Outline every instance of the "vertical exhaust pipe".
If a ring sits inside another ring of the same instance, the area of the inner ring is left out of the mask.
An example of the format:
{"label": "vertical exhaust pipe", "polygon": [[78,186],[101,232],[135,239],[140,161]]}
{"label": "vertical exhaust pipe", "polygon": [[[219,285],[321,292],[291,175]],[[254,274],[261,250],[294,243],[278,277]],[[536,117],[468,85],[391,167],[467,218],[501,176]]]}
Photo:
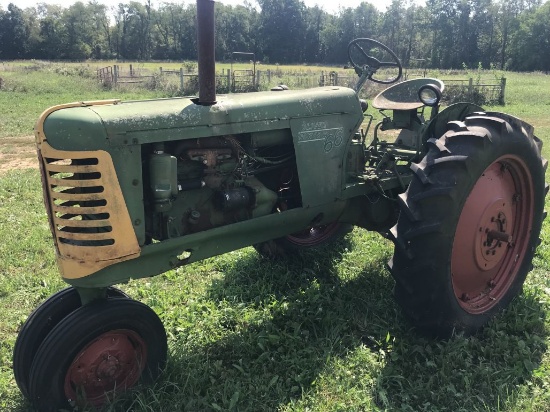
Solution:
{"label": "vertical exhaust pipe", "polygon": [[215,31],[214,10],[215,0],[197,0],[197,37],[198,59],[199,85],[199,99],[198,104],[203,105],[212,105],[216,103],[216,89],[215,66]]}

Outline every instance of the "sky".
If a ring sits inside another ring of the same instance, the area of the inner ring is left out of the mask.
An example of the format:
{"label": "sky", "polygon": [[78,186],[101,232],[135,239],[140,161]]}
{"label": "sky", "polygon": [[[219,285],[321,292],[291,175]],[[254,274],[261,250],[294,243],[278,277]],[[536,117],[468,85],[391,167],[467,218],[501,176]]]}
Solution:
{"label": "sky", "polygon": [[[357,7],[362,1],[366,1],[375,5],[380,11],[385,11],[389,4],[391,4],[391,0],[303,0],[307,7],[312,7],[316,4],[329,13],[336,13],[340,7]],[[42,0],[38,1],[34,0],[0,0],[0,5],[3,10],[7,10],[8,3],[14,3],[20,8],[33,7],[40,3],[58,4],[67,7],[78,0]],[[121,2],[126,2],[130,0],[98,0],[98,2],[109,6],[117,4]],[[243,4],[245,0],[215,0],[225,4],[232,5]],[[168,0],[161,2],[187,3],[194,2],[191,0]],[[158,5],[161,1],[155,0],[151,0],[154,6]],[[426,3],[422,0],[417,0],[417,3]],[[250,0],[250,3],[256,4],[254,0]],[[86,4],[88,0],[80,0]]]}

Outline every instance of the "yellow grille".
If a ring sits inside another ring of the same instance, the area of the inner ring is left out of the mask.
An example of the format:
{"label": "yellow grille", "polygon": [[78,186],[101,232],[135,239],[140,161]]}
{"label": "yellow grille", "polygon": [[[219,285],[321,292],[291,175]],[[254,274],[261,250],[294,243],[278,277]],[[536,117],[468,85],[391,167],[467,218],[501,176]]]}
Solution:
{"label": "yellow grille", "polygon": [[69,152],[56,150],[43,141],[39,146],[46,203],[58,254],[58,261],[64,278],[77,278],[87,276],[109,265],[139,256],[140,248],[131,222],[110,155],[104,151]]}

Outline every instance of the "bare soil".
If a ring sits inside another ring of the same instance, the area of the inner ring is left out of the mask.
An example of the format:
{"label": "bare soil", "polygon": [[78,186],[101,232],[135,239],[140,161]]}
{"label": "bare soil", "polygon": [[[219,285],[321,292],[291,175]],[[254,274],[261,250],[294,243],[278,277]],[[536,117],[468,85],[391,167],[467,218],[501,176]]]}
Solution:
{"label": "bare soil", "polygon": [[38,165],[34,136],[26,136],[22,137],[10,137],[0,138],[0,174],[6,173],[7,171],[15,169],[25,169],[30,168],[37,169]]}

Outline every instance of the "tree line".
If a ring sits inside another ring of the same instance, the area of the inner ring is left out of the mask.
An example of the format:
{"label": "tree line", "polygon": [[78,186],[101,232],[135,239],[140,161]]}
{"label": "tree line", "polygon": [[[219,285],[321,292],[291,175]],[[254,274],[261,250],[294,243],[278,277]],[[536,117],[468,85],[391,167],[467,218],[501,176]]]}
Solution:
{"label": "tree line", "polygon": [[[310,63],[343,64],[347,61],[347,44],[356,37],[371,37],[384,43],[394,50],[406,67],[417,66],[446,69],[468,67],[496,68],[521,71],[550,70],[550,3],[542,0],[427,0],[425,6],[417,6],[413,0],[394,0],[384,13],[365,1],[355,8],[343,7],[334,16],[317,7],[307,7],[301,0],[256,0],[257,6],[247,2],[242,6],[230,6],[216,2],[216,56],[218,60],[230,61],[232,52],[254,52],[257,60],[269,63]],[[154,8],[149,0],[142,2],[131,1],[108,7],[93,0],[86,3],[78,2],[68,7],[40,3],[35,7],[21,9],[11,2],[5,11],[0,7],[0,60],[20,59],[73,60],[97,59],[144,60],[195,60],[197,56],[196,45],[196,5],[165,2]]]}

